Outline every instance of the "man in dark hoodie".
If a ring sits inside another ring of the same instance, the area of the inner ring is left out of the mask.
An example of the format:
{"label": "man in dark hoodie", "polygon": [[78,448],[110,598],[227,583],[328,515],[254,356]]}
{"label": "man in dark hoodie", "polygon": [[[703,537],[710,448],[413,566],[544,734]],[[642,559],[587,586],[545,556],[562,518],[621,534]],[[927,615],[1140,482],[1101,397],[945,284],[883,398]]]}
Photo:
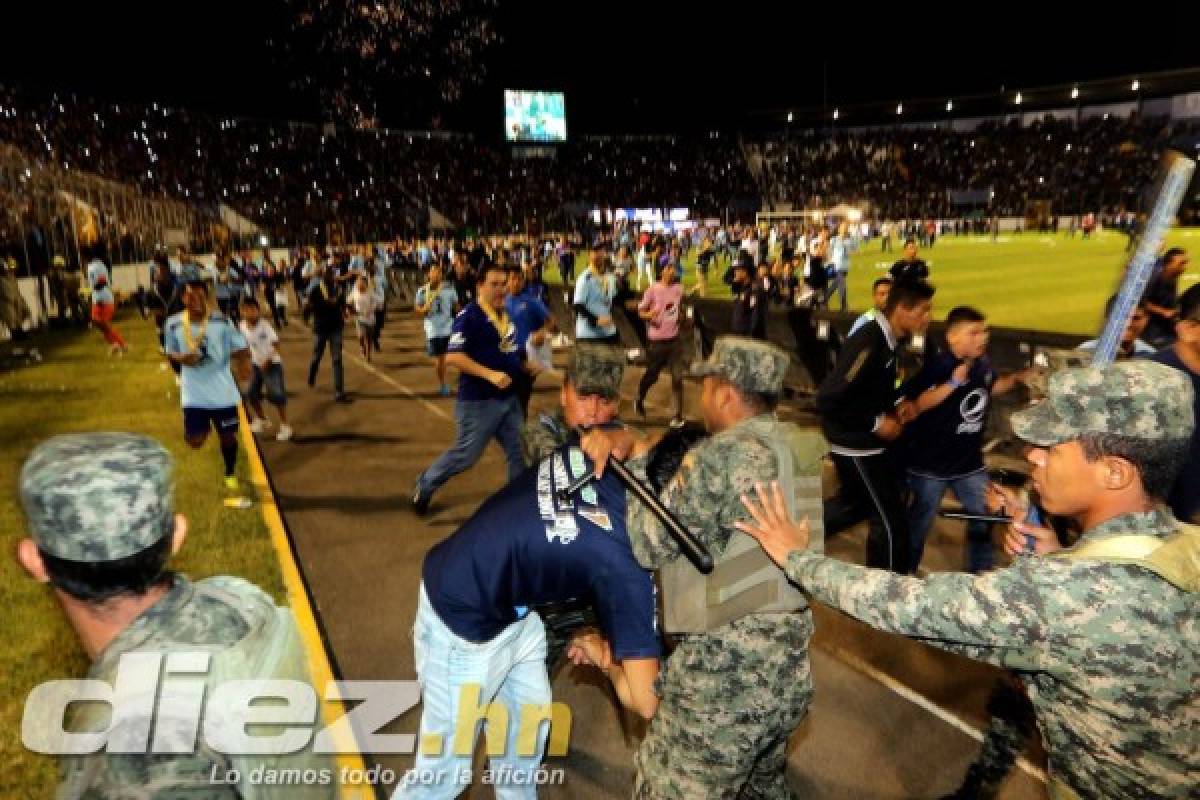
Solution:
{"label": "man in dark hoodie", "polygon": [[818,387],[817,406],[839,480],[839,493],[824,505],[825,526],[828,536],[870,518],[866,557],[867,566],[890,569],[903,575],[911,571],[909,535],[898,475],[886,450],[900,435],[905,424],[916,415],[912,403],[896,401],[898,347],[901,340],[926,329],[930,320],[934,287],[922,281],[897,281],[890,291],[884,311],[850,338],[840,352],[835,368]]}

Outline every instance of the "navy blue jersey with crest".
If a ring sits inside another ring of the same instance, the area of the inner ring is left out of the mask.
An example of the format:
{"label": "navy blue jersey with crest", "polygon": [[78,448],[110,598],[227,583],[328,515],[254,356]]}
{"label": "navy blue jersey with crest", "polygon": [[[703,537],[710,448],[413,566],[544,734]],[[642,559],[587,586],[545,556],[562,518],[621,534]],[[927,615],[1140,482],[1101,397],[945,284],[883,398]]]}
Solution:
{"label": "navy blue jersey with crest", "polygon": [[594,468],[577,446],[562,446],[489,498],[455,533],[432,549],[424,561],[423,580],[429,600],[442,621],[456,634],[472,642],[487,642],[520,618],[522,608],[579,599],[591,602],[616,659],[659,657],[661,650],[656,624],[654,584],[649,573],[635,561],[626,531],[626,491],[611,471],[563,501],[556,491]]}
{"label": "navy blue jersey with crest", "polygon": [[[501,371],[515,378],[522,370],[522,353],[518,348],[516,338],[516,326],[509,319],[503,337],[478,303],[470,303],[455,318],[447,349],[447,353],[462,353],[486,368]],[[514,392],[513,384],[502,390],[487,380],[462,372],[459,379],[458,400],[474,402],[509,396]]]}

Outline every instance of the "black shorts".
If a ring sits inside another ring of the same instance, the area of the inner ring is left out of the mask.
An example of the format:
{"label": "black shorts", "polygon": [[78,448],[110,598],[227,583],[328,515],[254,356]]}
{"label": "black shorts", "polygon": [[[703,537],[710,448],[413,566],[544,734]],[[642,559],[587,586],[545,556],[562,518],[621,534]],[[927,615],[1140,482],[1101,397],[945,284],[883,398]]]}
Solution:
{"label": "black shorts", "polygon": [[444,336],[442,337],[433,337],[427,338],[427,354],[430,356],[441,356],[446,354],[450,337]]}
{"label": "black shorts", "polygon": [[217,433],[222,435],[227,433],[236,434],[239,426],[238,407],[232,406],[226,408],[214,409],[183,407],[185,436],[189,438],[207,434],[210,428],[215,429]]}

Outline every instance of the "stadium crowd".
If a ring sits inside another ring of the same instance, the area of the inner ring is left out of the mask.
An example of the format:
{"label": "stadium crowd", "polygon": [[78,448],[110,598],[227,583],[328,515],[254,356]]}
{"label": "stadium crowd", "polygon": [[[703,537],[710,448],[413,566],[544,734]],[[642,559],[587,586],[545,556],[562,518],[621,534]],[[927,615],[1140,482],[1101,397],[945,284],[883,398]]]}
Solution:
{"label": "stadium crowd", "polygon": [[[215,220],[221,203],[255,223],[276,243],[329,241],[337,227],[345,240],[381,240],[398,229],[423,233],[435,209],[434,225],[488,232],[572,228],[594,207],[688,207],[692,216],[746,220],[761,203],[829,207],[841,202],[868,204],[875,219],[949,218],[967,215],[1025,215],[1033,202],[1045,202],[1052,213],[1117,215],[1141,208],[1140,188],[1147,185],[1165,146],[1197,134],[1197,123],[1173,123],[1162,118],[1086,119],[1077,124],[1049,119],[1029,125],[984,123],[974,132],[905,127],[856,132],[806,131],[758,139],[711,132],[698,136],[583,136],[557,148],[550,156],[538,148],[501,147],[469,135],[438,131],[396,131],[218,117],[160,105],[121,104],[0,87],[0,140],[41,165],[99,175],[137,189],[147,198],[166,197],[206,209]],[[22,198],[26,178],[12,168],[4,171],[0,194],[7,208],[0,247],[24,265]],[[133,236],[146,236],[123,219],[104,220],[108,237],[129,251]],[[977,192],[968,205],[953,205],[950,192]],[[1185,223],[1198,214],[1194,195],[1180,212]]]}
{"label": "stadium crowd", "polygon": [[[862,131],[804,131],[753,142],[751,151],[761,155],[765,198],[774,203],[788,202],[797,207],[827,207],[841,203],[868,203],[882,218],[953,217],[980,206],[999,216],[1024,216],[1032,202],[1044,201],[1060,213],[1102,212],[1111,214],[1142,207],[1142,193],[1151,182],[1165,147],[1193,140],[1200,131],[1200,122],[1173,122],[1165,118],[1119,118],[1106,115],[1074,121],[1047,117],[1031,124],[984,122],[974,131],[953,131],[948,125],[891,127]],[[982,190],[988,198],[954,205],[950,192]],[[1200,212],[1194,201],[1182,210],[1181,219],[1187,222]]]}

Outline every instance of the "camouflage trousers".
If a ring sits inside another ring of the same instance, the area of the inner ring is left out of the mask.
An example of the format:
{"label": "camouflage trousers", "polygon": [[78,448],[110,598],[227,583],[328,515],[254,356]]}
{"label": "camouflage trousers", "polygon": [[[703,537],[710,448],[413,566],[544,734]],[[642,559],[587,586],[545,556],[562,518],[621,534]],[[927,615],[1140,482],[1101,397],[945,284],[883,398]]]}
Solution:
{"label": "camouflage trousers", "polygon": [[634,796],[640,800],[702,800],[706,798],[792,798],[785,777],[787,740],[806,714],[814,693],[807,645],[814,629],[810,610],[800,612],[750,615],[707,634],[686,637],[669,657],[659,680],[660,706],[634,759],[637,769]]}

